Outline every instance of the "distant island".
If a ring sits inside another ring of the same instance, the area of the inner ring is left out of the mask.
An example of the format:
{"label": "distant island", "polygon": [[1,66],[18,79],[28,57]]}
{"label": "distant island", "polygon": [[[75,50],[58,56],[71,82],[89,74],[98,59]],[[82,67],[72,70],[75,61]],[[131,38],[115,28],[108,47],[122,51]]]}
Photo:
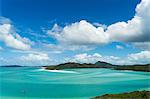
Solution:
{"label": "distant island", "polygon": [[99,62],[94,63],[96,64],[89,63],[85,63],[81,64],[81,63],[70,62],[62,64],[50,66],[42,66],[46,68],[44,69],[51,70],[55,70],[68,69],[83,68],[108,68],[116,70],[128,70],[139,71],[150,72],[150,64],[140,65],[115,65],[105,62],[97,61]]}
{"label": "distant island", "polygon": [[115,94],[106,94],[101,96],[97,96],[91,99],[150,99],[150,91],[134,91],[132,92],[125,93]]}
{"label": "distant island", "polygon": [[5,66],[0,66],[1,67],[23,67],[19,65],[3,65]]}

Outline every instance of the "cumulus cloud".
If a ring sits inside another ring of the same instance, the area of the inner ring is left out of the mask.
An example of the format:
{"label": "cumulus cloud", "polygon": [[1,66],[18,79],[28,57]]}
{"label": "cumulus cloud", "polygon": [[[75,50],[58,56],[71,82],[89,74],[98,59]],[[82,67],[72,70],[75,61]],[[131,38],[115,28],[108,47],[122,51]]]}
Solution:
{"label": "cumulus cloud", "polygon": [[96,53],[92,55],[88,55],[87,53],[82,53],[84,54],[78,54],[74,56],[73,57],[71,60],[68,61],[74,62],[87,63],[91,63],[101,60],[102,56],[100,54]]}
{"label": "cumulus cloud", "polygon": [[28,54],[26,54],[22,56],[17,60],[20,60],[22,62],[20,63],[28,66],[33,65],[31,66],[35,65],[34,66],[49,65],[53,63],[53,62],[51,58],[49,57],[47,53],[35,52],[32,53],[32,52]]}
{"label": "cumulus cloud", "polygon": [[125,42],[129,42],[142,41],[140,40],[144,38],[143,37],[142,35],[146,33],[141,32],[141,22],[140,17],[136,17],[138,16],[135,17],[131,20],[127,21],[129,22],[120,22],[113,24],[109,26],[108,27],[106,31],[107,34],[108,32],[110,41],[118,41]]}
{"label": "cumulus cloud", "polygon": [[133,64],[141,64],[150,63],[150,51],[140,51],[142,52],[127,55],[127,57],[123,58],[124,57],[109,56],[102,56],[102,55],[98,53],[90,54],[85,53],[81,54],[78,54],[74,56],[71,58],[66,58],[65,61],[73,62],[88,63],[94,63],[98,61],[103,61],[118,65],[122,65]]}
{"label": "cumulus cloud", "polygon": [[84,53],[82,54],[78,54],[74,56],[71,58],[66,58],[65,61],[73,62],[86,63],[94,63],[98,61],[104,61],[108,62],[113,63],[117,60],[121,59],[120,58],[115,56],[102,56],[102,55],[98,53],[90,54]]}
{"label": "cumulus cloud", "polygon": [[[10,56],[11,57],[3,56],[4,55],[0,56],[1,59],[1,57],[5,60],[1,60],[0,58],[0,63],[4,65],[11,65],[13,64],[25,66],[40,66],[49,65],[53,65],[57,63],[58,63],[57,59],[52,59],[53,56],[50,53],[43,50],[39,51],[38,49],[24,50],[18,50],[14,49],[8,52],[13,54]],[[15,55],[15,57],[13,56],[12,55]]]}
{"label": "cumulus cloud", "polygon": [[22,55],[21,60],[28,61],[46,61],[51,59],[49,57],[48,54],[44,53],[33,53],[35,54],[31,53],[25,56],[23,56]]}
{"label": "cumulus cloud", "polygon": [[[135,10],[136,12],[132,19],[131,19],[126,22],[122,21],[123,22],[117,22],[109,26],[101,25],[100,23],[96,23],[92,24],[86,21],[87,20],[82,20],[79,22],[72,23],[71,25],[68,25],[63,28],[55,24],[53,28],[52,29],[48,31],[48,34],[52,36],[58,41],[62,44],[62,43],[74,45],[87,45],[100,44],[104,44],[115,41],[122,42],[132,42],[130,43],[139,42],[150,42],[150,20],[149,21],[150,15],[150,0],[142,0],[137,6]],[[103,27],[105,26],[105,28]]]}
{"label": "cumulus cloud", "polygon": [[112,40],[118,41],[131,42],[143,42],[150,41],[150,36],[149,31],[150,33],[150,26],[149,28],[150,23],[150,19],[149,21],[150,15],[150,0],[142,0],[140,4],[137,5],[136,9],[136,13],[134,17],[130,20],[129,20],[126,22],[120,22],[113,24],[108,27],[107,32],[111,35],[109,36],[113,39]]}
{"label": "cumulus cloud", "polygon": [[3,23],[7,21],[3,21],[2,25],[1,23],[0,26],[0,41],[4,42],[6,45],[6,46],[17,49],[22,50],[29,50],[31,47],[31,41],[28,39],[24,37],[21,37],[20,35],[15,32],[15,30],[14,30],[12,25],[8,23]]}
{"label": "cumulus cloud", "polygon": [[104,31],[102,27],[100,27],[96,28],[96,27],[89,23],[85,20],[82,20],[82,21],[74,23],[70,25],[66,26],[63,29],[59,29],[59,27],[55,25],[54,26],[51,31],[50,29],[47,33],[55,37],[59,42],[64,43],[78,45],[94,44],[105,43],[109,42],[108,41],[108,34],[104,33]]}
{"label": "cumulus cloud", "polygon": [[128,55],[128,60],[133,62],[134,63],[150,63],[150,51],[141,51],[140,53],[136,53]]}

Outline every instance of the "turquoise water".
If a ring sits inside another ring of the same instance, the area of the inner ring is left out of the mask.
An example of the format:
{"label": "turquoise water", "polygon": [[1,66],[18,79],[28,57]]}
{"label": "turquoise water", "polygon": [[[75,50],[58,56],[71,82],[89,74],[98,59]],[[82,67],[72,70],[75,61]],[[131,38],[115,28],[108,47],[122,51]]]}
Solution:
{"label": "turquoise water", "polygon": [[94,96],[100,95],[108,93],[118,93],[131,91],[138,90],[145,90],[143,89],[149,90],[150,88],[150,76],[149,78],[150,73],[146,72],[124,71],[105,69],[68,69],[64,71],[50,71],[44,70],[40,68],[30,67],[0,67],[0,99],[88,99]]}

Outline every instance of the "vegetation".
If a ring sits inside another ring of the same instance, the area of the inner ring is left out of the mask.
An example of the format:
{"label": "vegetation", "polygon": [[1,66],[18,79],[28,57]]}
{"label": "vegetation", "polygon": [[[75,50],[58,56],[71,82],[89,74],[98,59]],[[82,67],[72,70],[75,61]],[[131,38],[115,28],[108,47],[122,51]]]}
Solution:
{"label": "vegetation", "polygon": [[74,68],[98,68],[100,67],[90,63],[89,64],[87,63],[82,64],[78,63],[70,62],[68,63],[61,64],[54,66],[46,66],[46,69],[53,70],[67,69]]}
{"label": "vegetation", "polygon": [[55,66],[43,66],[46,67],[46,69],[53,70],[67,69],[76,68],[112,68],[113,66],[114,65],[104,62],[99,62],[101,61],[94,63],[96,64],[87,63],[83,63],[83,64],[71,62],[57,65]]}
{"label": "vegetation", "polygon": [[113,69],[120,70],[128,70],[139,71],[150,72],[150,64],[145,64],[147,65],[129,65],[121,66],[117,66]]}
{"label": "vegetation", "polygon": [[135,91],[133,92],[126,93],[116,94],[107,94],[100,96],[98,96],[91,99],[150,99],[150,91]]}
{"label": "vegetation", "polygon": [[100,67],[101,68],[114,68],[116,66],[109,63],[100,61],[97,62],[93,65]]}
{"label": "vegetation", "polygon": [[44,66],[46,69],[51,70],[59,70],[64,69],[79,68],[108,68],[118,70],[130,70],[139,71],[150,72],[150,64],[142,65],[113,65],[109,63],[99,61],[94,64],[88,63],[83,63],[83,64],[71,62],[57,65],[53,66]]}

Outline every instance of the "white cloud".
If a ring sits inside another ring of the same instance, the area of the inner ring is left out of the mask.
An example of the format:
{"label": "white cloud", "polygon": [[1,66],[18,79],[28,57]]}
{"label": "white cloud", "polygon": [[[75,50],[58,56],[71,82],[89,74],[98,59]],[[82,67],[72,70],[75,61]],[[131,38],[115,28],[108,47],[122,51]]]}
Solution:
{"label": "white cloud", "polygon": [[23,56],[22,55],[21,60],[28,61],[47,61],[51,59],[49,57],[48,54],[44,53],[33,53],[35,54],[31,53],[25,56]]}
{"label": "white cloud", "polygon": [[80,54],[73,56],[74,57],[70,60],[68,61],[74,62],[87,63],[91,63],[101,60],[102,56],[100,54],[96,53],[92,55],[88,55],[87,53],[82,53],[84,54]]}
{"label": "white cloud", "polygon": [[150,15],[150,0],[142,0],[140,4],[137,5],[136,9],[136,13],[134,17],[130,20],[129,20],[126,22],[120,22],[113,24],[109,26],[106,32],[108,32],[110,36],[113,41],[117,41],[132,42],[143,42],[150,41],[150,36],[149,31],[150,33],[150,26],[149,28],[150,23],[150,19],[149,21]]}
{"label": "white cloud", "polygon": [[66,58],[65,61],[75,62],[84,63],[94,63],[98,61],[104,61],[108,62],[113,63],[117,60],[119,60],[119,57],[111,56],[102,56],[102,55],[98,53],[90,54],[84,53],[82,54],[78,54],[74,56],[71,58]]}
{"label": "white cloud", "polygon": [[48,33],[56,38],[59,42],[67,44],[81,45],[92,44],[100,44],[107,43],[108,41],[108,34],[104,33],[104,31],[102,27],[99,27],[97,28],[91,24],[84,20],[82,20],[82,21],[74,23],[70,25],[66,26],[61,30],[62,29],[58,29],[58,26],[54,25],[53,29],[48,31]]}
{"label": "white cloud", "polygon": [[[9,53],[13,54],[9,57],[5,56],[4,57],[3,59],[6,61],[1,61],[0,59],[0,63],[4,65],[11,65],[13,64],[25,66],[39,66],[52,65],[58,63],[57,59],[53,59],[55,60],[51,59],[54,57],[51,53],[44,51],[46,50],[42,50],[40,51],[39,49],[23,50],[18,50],[14,49],[10,51],[9,52]],[[13,56],[12,55],[15,55],[15,57]]]}
{"label": "white cloud", "polygon": [[52,29],[48,31],[48,34],[54,37],[60,44],[81,45],[86,45],[103,44],[115,41],[122,42],[132,42],[130,43],[137,42],[150,42],[150,20],[149,21],[150,15],[150,0],[142,0],[140,4],[138,4],[135,10],[136,10],[136,13],[134,17],[126,22],[122,21],[123,22],[118,22],[111,25],[107,26],[101,25],[100,23],[96,23],[92,24],[86,21],[87,20],[82,20],[79,22],[72,23],[71,25],[67,25],[63,28],[55,24],[53,28]]}
{"label": "white cloud", "polygon": [[106,31],[109,35],[110,40],[113,41],[119,41],[128,42],[132,42],[137,41],[139,37],[143,37],[142,38],[144,37],[141,35],[145,34],[141,31],[141,21],[140,19],[142,18],[135,16],[137,17],[135,17],[127,22],[120,22],[113,24],[109,26],[108,27]]}
{"label": "white cloud", "polygon": [[128,60],[133,62],[134,63],[150,63],[150,51],[141,51],[140,53],[136,53],[128,55]]}
{"label": "white cloud", "polygon": [[150,63],[150,51],[142,51],[138,53],[129,54],[127,57],[123,57],[109,56],[103,56],[98,53],[92,54],[82,53],[84,54],[78,54],[70,58],[66,58],[65,61],[66,62],[73,62],[88,63],[94,63],[98,61],[103,61],[114,64],[119,65],[135,64],[143,64]]}
{"label": "white cloud", "polygon": [[20,60],[21,64],[28,66],[41,66],[54,64],[55,61],[52,60],[47,53],[37,52],[32,52],[34,53],[30,52],[28,53],[30,54],[26,54],[20,57],[18,60]]}
{"label": "white cloud", "polygon": [[11,24],[3,24],[1,25],[0,26],[0,41],[4,42],[6,45],[6,46],[17,49],[24,50],[29,50],[31,48],[30,44],[30,40],[26,38],[23,38],[13,30],[13,28]]}

